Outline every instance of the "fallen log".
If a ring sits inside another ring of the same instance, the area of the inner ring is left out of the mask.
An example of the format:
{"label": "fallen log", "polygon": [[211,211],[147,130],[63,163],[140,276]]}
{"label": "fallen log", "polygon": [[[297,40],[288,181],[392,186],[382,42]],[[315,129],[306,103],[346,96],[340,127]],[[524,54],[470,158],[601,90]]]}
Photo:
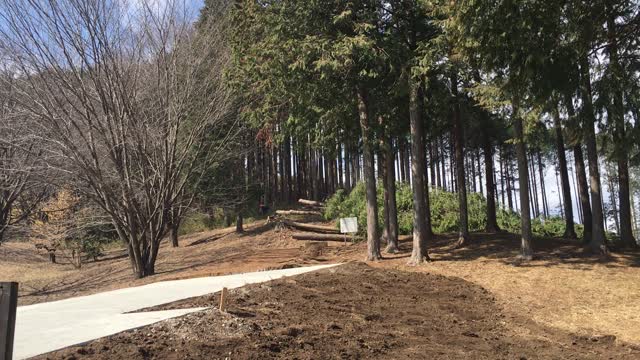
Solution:
{"label": "fallen log", "polygon": [[322,214],[318,211],[313,211],[293,210],[277,210],[276,213],[278,215],[310,215],[319,216]]}
{"label": "fallen log", "polygon": [[411,235],[399,235],[398,238],[399,241],[411,241],[413,240],[413,236]]}
{"label": "fallen log", "polygon": [[310,200],[304,199],[299,199],[298,202],[303,205],[319,207],[323,207],[324,205],[324,203],[317,201]]}
{"label": "fallen log", "polygon": [[296,222],[284,218],[283,223],[286,225],[300,230],[307,231],[323,233],[337,234],[341,233],[338,231],[340,230],[333,227],[309,224]]}
{"label": "fallen log", "polygon": [[302,240],[325,241],[354,241],[359,237],[351,235],[333,234],[302,233],[294,233],[292,235],[293,239],[298,240]]}

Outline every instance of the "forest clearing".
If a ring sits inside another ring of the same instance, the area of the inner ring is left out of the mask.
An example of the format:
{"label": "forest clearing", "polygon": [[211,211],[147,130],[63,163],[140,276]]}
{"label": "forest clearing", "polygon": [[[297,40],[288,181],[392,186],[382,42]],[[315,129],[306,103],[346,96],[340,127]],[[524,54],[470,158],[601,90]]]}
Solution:
{"label": "forest clearing", "polygon": [[[640,358],[640,1],[636,0],[49,0],[0,0],[0,360],[12,360],[15,333],[19,335],[19,357],[68,358],[521,358]],[[83,335],[36,352],[24,352],[36,338],[40,315],[52,321],[51,334]],[[113,303],[134,303],[143,309],[116,308]],[[82,334],[82,327],[114,331]],[[271,274],[299,274],[275,281]],[[55,315],[68,314],[68,325],[61,322]],[[206,282],[206,292],[189,292]],[[169,290],[186,295],[164,298]],[[91,308],[101,315],[89,322]]]}
{"label": "forest clearing", "polygon": [[[586,255],[577,243],[548,238],[539,246],[540,258],[525,264],[515,262],[519,238],[510,234],[473,234],[474,245],[464,249],[455,249],[455,236],[438,236],[431,251],[433,262],[423,267],[406,266],[411,247],[410,241],[400,242],[400,253],[385,256],[385,260],[365,266],[361,261],[366,251],[366,243],[330,242],[322,254],[309,252],[307,242],[291,239],[295,229],[281,228],[261,222],[246,224],[245,234],[236,234],[233,227],[182,237],[180,248],[167,248],[167,258],[159,258],[158,276],[136,280],[131,279],[126,258],[109,256],[78,271],[70,264],[52,264],[34,248],[14,248],[10,245],[0,250],[21,253],[21,264],[28,263],[39,270],[33,274],[48,274],[52,277],[38,279],[27,273],[15,276],[24,284],[19,303],[26,304],[56,300],[158,281],[338,262],[348,264],[340,272],[343,284],[331,274],[305,285],[298,285],[298,277],[267,284],[267,293],[263,284],[235,290],[230,295],[231,309],[228,314],[214,313],[192,315],[151,326],[152,335],[144,328],[47,355],[42,358],[167,358],[177,349],[180,356],[189,353],[191,358],[223,356],[232,351],[236,358],[292,356],[315,358],[333,348],[324,358],[368,356],[382,358],[391,351],[399,358],[411,358],[428,349],[445,358],[511,358],[515,356],[530,358],[599,358],[611,356],[634,358],[640,354],[640,306],[635,300],[640,292],[640,255],[619,253],[604,262]],[[211,307],[217,309],[219,294],[213,294],[159,307],[153,310]],[[275,322],[267,335],[253,332],[249,325],[255,318],[242,315],[243,310],[269,316],[264,321]],[[339,312],[312,316],[303,311],[307,308],[321,306],[328,303],[342,304]],[[430,324],[429,343],[411,331],[411,321]],[[368,315],[394,320],[390,323],[377,318],[380,329],[362,333],[362,326],[370,327],[371,323],[361,318]],[[429,274],[427,282],[408,286],[396,277],[416,282],[410,274],[416,272]],[[370,307],[362,301],[367,294],[386,294]],[[261,308],[273,302],[285,302],[281,306],[296,311]],[[25,268],[20,265],[3,263],[2,272]],[[305,334],[301,337],[282,334],[292,328]],[[367,277],[375,269],[392,272]],[[245,336],[251,336],[251,346],[241,344]],[[459,349],[450,345],[463,340],[466,345]],[[238,327],[227,330],[219,326],[235,323]],[[451,322],[473,322],[472,328]],[[368,346],[359,346],[358,333]],[[390,326],[395,336],[385,337]],[[337,325],[329,323],[326,319],[340,320]],[[316,345],[297,347],[306,341]],[[277,343],[278,352],[268,348]],[[325,334],[332,325],[334,334]],[[245,295],[252,303],[243,302]],[[537,353],[545,348],[549,353]]]}

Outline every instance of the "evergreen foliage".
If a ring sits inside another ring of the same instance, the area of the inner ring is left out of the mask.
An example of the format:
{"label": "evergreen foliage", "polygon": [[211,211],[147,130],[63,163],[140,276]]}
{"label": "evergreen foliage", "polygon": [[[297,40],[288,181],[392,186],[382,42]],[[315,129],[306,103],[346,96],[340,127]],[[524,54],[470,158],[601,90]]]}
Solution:
{"label": "evergreen foliage", "polygon": [[[459,228],[459,204],[456,193],[435,189],[430,192],[432,226],[435,233],[443,234],[456,232]],[[366,220],[365,196],[363,184],[358,184],[350,194],[340,189],[327,201],[324,216],[328,220],[336,220],[345,217],[357,217],[360,225]],[[413,203],[411,187],[405,183],[397,183],[397,198],[399,233],[403,235],[411,235],[413,228]],[[480,193],[470,193],[468,199],[469,221],[469,230],[475,232],[483,231],[486,221],[486,198]],[[541,218],[532,219],[532,231],[535,236],[544,237],[561,237],[564,232],[565,221],[561,217],[552,216],[545,219]],[[520,233],[520,217],[516,212],[500,208],[497,214],[498,226],[507,232]],[[381,187],[378,187],[378,204],[382,207],[383,196]],[[576,230],[580,237],[582,234],[582,226],[576,223]],[[360,226],[360,231],[365,232],[364,228]],[[382,217],[378,223],[382,224]]]}

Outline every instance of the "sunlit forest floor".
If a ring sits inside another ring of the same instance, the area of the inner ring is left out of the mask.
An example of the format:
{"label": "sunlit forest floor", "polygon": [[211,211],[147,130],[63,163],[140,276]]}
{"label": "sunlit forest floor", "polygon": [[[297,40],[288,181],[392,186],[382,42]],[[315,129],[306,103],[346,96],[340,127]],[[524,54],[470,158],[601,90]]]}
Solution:
{"label": "sunlit forest floor", "polygon": [[[640,344],[640,254],[616,253],[605,259],[590,256],[582,251],[579,243],[562,239],[537,239],[535,243],[536,259],[527,263],[519,263],[516,259],[519,243],[518,237],[511,234],[473,234],[470,245],[461,249],[454,249],[455,235],[437,236],[430,246],[431,263],[417,267],[406,266],[411,250],[411,242],[401,242],[401,253],[393,255],[386,255],[384,260],[368,265],[396,270],[424,272],[461,278],[487,289],[495,298],[497,306],[508,316],[529,318],[537,323],[572,332],[589,334],[612,335],[623,341]],[[160,252],[155,276],[139,280],[133,279],[129,261],[124,250],[111,250],[95,262],[87,262],[79,271],[59,257],[61,264],[50,264],[45,253],[38,253],[33,244],[10,242],[0,246],[0,271],[2,278],[20,282],[20,305],[54,300],[164,280],[283,268],[308,264],[360,261],[365,257],[366,243],[330,242],[327,248],[320,248],[309,242],[292,240],[291,230],[261,221],[247,225],[245,233],[236,235],[233,228],[210,231],[182,237],[180,248],[172,248],[166,242]],[[531,332],[531,327],[521,327],[513,331]]]}

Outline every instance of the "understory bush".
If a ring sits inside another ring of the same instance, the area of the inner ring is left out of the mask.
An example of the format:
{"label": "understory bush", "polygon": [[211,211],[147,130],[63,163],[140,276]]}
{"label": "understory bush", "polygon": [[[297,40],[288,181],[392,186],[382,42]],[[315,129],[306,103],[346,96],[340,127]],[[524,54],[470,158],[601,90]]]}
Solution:
{"label": "understory bush", "polygon": [[[366,232],[366,211],[365,190],[363,182],[359,184],[349,193],[341,189],[327,201],[324,215],[327,220],[337,220],[342,217],[357,217],[361,234]],[[432,228],[435,233],[446,233],[457,232],[459,228],[459,213],[458,194],[432,188],[429,193]],[[403,235],[411,235],[413,227],[413,195],[410,185],[405,183],[397,183],[396,203],[397,201],[399,233]],[[486,218],[486,199],[481,193],[468,193],[469,231],[481,231],[485,228]],[[564,220],[560,217],[555,216],[545,219],[536,218],[532,220],[532,230],[535,236],[550,237],[561,237],[564,232]],[[497,212],[497,222],[501,229],[514,233],[520,233],[520,216],[516,212],[500,208]],[[383,188],[379,183],[377,189],[378,216],[380,231],[383,225]],[[582,225],[576,225],[576,231],[581,238],[583,229]]]}
{"label": "understory bush", "polygon": [[223,225],[222,215],[220,215],[220,221],[216,223],[216,217],[214,217],[218,214],[214,212],[214,216],[199,211],[193,211],[186,214],[179,229],[179,235],[186,235],[210,230],[217,227],[222,227]]}

